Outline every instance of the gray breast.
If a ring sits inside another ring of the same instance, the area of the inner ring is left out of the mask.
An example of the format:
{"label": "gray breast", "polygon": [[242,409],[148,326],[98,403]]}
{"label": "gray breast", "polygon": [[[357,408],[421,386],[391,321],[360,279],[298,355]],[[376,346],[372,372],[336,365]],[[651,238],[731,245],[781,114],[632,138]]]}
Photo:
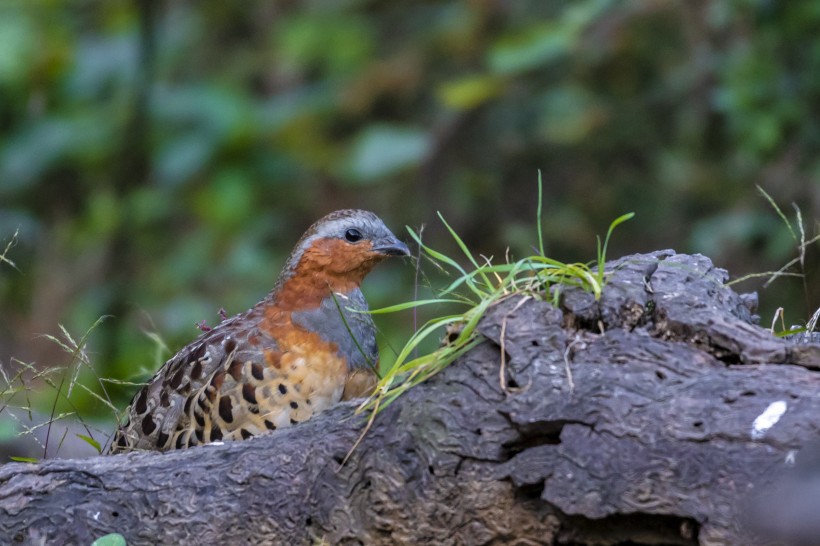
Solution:
{"label": "gray breast", "polygon": [[368,305],[361,290],[357,289],[345,295],[336,293],[331,297],[326,297],[318,308],[292,313],[292,319],[294,323],[308,330],[317,332],[325,341],[335,343],[346,359],[351,370],[358,368],[369,368],[378,364],[378,353],[375,334],[375,326],[369,314],[360,312],[368,310]]}

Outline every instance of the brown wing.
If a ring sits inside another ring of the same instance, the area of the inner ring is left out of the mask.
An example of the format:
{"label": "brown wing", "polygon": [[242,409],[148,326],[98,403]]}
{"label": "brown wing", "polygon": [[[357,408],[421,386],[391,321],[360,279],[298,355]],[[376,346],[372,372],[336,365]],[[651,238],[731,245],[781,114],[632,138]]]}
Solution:
{"label": "brown wing", "polygon": [[346,359],[338,353],[336,344],[326,342],[317,334],[293,325],[288,316],[276,321],[275,327],[261,327],[258,315],[233,318],[204,335],[174,356],[136,396],[127,411],[129,419],[116,433],[110,452],[134,449],[159,450],[176,449],[219,440],[245,439],[264,432],[306,420],[340,400],[349,374]]}
{"label": "brown wing", "polygon": [[171,441],[173,435],[178,429],[187,427],[189,418],[186,406],[191,394],[205,386],[214,374],[232,360],[237,350],[247,347],[248,339],[255,334],[253,310],[222,323],[181,350],[161,367],[146,386],[137,393],[126,411],[127,421],[117,430],[109,451],[113,453],[135,449],[165,450],[172,446]]}
{"label": "brown wing", "polygon": [[307,420],[340,400],[348,373],[346,360],[335,351],[335,345],[324,343],[318,335],[291,326],[279,334],[276,348],[259,343],[254,350],[238,349],[222,368],[215,371],[208,383],[189,396],[184,411],[191,426],[179,429],[172,438],[172,447],[178,448],[215,441],[243,439]]}

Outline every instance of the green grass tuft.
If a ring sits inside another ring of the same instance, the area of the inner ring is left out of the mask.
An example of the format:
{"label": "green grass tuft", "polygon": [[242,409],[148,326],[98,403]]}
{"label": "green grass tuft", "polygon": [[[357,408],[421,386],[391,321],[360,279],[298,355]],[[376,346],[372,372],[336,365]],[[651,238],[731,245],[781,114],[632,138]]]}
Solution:
{"label": "green grass tuft", "polygon": [[[522,295],[529,298],[551,301],[556,306],[565,287],[578,287],[600,298],[606,281],[604,267],[608,243],[615,228],[633,217],[633,213],[624,214],[612,222],[603,243],[598,239],[597,261],[590,263],[564,263],[545,256],[541,226],[542,180],[539,172],[537,222],[538,254],[494,265],[489,258],[478,259],[440,213],[440,219],[471,266],[467,270],[455,259],[424,244],[420,234],[408,227],[409,234],[418,243],[424,257],[436,267],[455,278],[449,284],[439,291],[436,298],[402,303],[370,312],[374,314],[389,313],[433,305],[454,304],[463,306],[463,312],[432,318],[419,328],[404,345],[391,368],[384,373],[373,395],[360,406],[359,411],[372,410],[374,416],[412,387],[432,377],[483,340],[477,329],[478,323],[490,307],[513,295]],[[433,337],[441,339],[444,333],[446,339],[442,345],[428,354],[413,356],[417,348],[425,341]]]}

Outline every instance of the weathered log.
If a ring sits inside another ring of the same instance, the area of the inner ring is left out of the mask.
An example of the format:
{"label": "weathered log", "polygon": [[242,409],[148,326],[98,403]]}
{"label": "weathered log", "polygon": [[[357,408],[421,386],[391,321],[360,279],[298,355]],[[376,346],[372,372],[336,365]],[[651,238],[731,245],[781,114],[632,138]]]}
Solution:
{"label": "weathered log", "polygon": [[249,440],[161,454],[142,453],[74,460],[53,460],[34,465],[8,464],[0,468],[0,535],[10,543],[87,544],[105,533],[120,532],[130,544],[520,544],[763,544],[755,530],[774,531],[787,543],[789,530],[766,524],[765,495],[778,489],[777,479],[820,430],[820,344],[794,345],[753,324],[754,297],[738,295],[724,285],[727,275],[706,258],[663,252],[625,257],[608,265],[611,277],[600,302],[579,290],[566,290],[557,309],[546,302],[514,296],[493,307],[479,326],[486,340],[438,376],[413,389],[381,413],[347,463],[341,463],[365,426],[348,403],[299,426]]}

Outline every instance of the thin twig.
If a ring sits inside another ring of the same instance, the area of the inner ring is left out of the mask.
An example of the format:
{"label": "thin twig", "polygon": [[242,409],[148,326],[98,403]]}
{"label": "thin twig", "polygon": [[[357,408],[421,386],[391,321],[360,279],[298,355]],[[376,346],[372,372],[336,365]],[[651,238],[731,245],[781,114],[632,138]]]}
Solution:
{"label": "thin twig", "polygon": [[563,356],[570,394],[571,396],[574,391],[575,386],[569,362],[569,355],[572,350],[576,344],[580,342],[578,335],[576,335],[572,342],[568,345],[563,354]]}
{"label": "thin twig", "polygon": [[353,445],[348,452],[340,465],[340,469],[344,466],[372,426],[378,413],[381,398],[376,398],[374,407],[365,427]]}
{"label": "thin twig", "polygon": [[785,326],[783,318],[784,308],[782,307],[778,307],[775,312],[774,316],[772,320],[770,331],[774,334],[775,329],[775,325],[778,318],[782,319],[781,320],[781,325],[785,331]]}
{"label": "thin twig", "polygon": [[806,329],[809,334],[815,331],[817,323],[820,318],[820,307],[814,313],[808,323]]}

